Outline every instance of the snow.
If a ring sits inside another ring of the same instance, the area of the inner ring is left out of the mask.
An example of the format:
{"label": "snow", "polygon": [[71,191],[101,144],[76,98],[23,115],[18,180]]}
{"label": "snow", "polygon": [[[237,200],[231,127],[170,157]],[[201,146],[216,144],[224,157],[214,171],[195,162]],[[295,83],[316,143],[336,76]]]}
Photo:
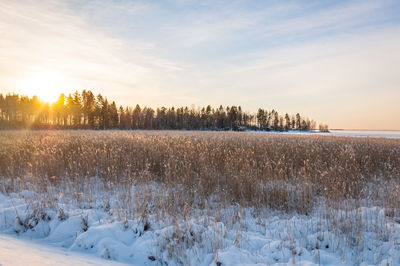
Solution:
{"label": "snow", "polygon": [[6,266],[11,265],[19,265],[23,266],[28,265],[55,265],[53,266],[63,265],[124,265],[114,261],[107,261],[87,254],[74,252],[69,252],[68,250],[52,247],[39,242],[24,238],[19,238],[9,235],[0,234],[0,265]]}
{"label": "snow", "polygon": [[289,131],[285,132],[273,131],[253,131],[249,130],[245,132],[252,133],[260,133],[273,134],[296,135],[303,135],[326,136],[349,137],[372,138],[385,138],[400,139],[400,130],[330,130],[330,132],[308,131]]}
{"label": "snow", "polygon": [[[65,198],[55,199],[55,207],[45,209],[35,213],[32,206],[44,199],[28,191],[23,191],[19,194],[0,195],[0,265],[111,265],[119,263],[138,265],[218,265],[284,265],[288,264],[305,265],[387,265],[400,265],[400,224],[386,215],[381,207],[361,207],[345,213],[339,210],[333,213],[329,223],[323,208],[315,209],[312,215],[286,214],[270,210],[262,213],[255,213],[251,208],[238,210],[238,205],[219,211],[220,216],[202,214],[197,217],[191,217],[173,222],[157,220],[155,216],[137,219],[121,221],[116,214],[99,204],[89,208],[71,204],[67,206]],[[333,228],[330,223],[335,220],[339,223],[346,214],[346,222],[342,225],[357,226],[357,230],[344,234],[349,228]],[[356,245],[350,243],[357,240]]]}
{"label": "snow", "polygon": [[353,137],[359,137],[363,138],[367,137],[378,138],[392,138],[399,139],[400,137],[400,131],[398,130],[332,130],[328,133],[322,133],[320,134],[336,136]]}

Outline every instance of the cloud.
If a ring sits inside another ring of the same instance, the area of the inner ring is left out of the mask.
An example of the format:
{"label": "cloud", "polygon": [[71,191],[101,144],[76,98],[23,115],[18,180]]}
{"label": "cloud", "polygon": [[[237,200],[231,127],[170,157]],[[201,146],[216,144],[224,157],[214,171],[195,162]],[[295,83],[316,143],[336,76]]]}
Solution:
{"label": "cloud", "polygon": [[[113,94],[115,87],[122,91],[129,89],[131,93],[143,94],[143,98],[150,93],[157,93],[157,88],[151,85],[148,81],[152,75],[161,75],[165,72],[181,70],[182,69],[173,62],[151,54],[151,44],[139,40],[129,41],[107,35],[87,23],[86,18],[78,16],[61,2],[47,1],[41,1],[39,6],[35,1],[2,1],[0,5],[0,33],[2,37],[0,41],[0,69],[7,69],[7,82],[0,81],[3,88],[14,89],[26,75],[39,68],[60,72],[75,80],[75,84],[81,88],[94,88],[107,94]],[[143,88],[146,88],[146,93],[142,93]]]}
{"label": "cloud", "polygon": [[[168,1],[160,2],[116,0],[60,1],[2,0],[0,7],[0,92],[18,89],[24,77],[39,69],[46,69],[61,73],[70,78],[73,89],[94,89],[124,105],[145,104],[155,106],[168,105],[241,104],[246,109],[254,110],[259,106],[293,112],[301,112],[339,127],[351,124],[336,109],[362,112],[369,115],[379,107],[372,108],[366,102],[379,99],[381,113],[393,120],[394,102],[390,99],[399,96],[399,75],[397,66],[400,62],[398,47],[400,43],[398,35],[400,23],[397,15],[400,10],[400,5],[394,1],[307,1],[295,2],[265,1]],[[364,117],[364,124],[370,126]],[[388,104],[383,104],[385,98]]]}

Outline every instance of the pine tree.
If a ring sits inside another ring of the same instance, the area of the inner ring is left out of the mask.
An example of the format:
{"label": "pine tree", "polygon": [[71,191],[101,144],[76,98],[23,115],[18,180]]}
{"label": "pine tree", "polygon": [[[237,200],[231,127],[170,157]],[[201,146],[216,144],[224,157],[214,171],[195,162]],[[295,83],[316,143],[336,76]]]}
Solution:
{"label": "pine tree", "polygon": [[85,97],[83,97],[83,112],[85,119],[83,120],[87,120],[87,123],[88,127],[93,129],[95,127],[96,111],[96,100],[94,95],[90,90],[85,93]]}
{"label": "pine tree", "polygon": [[116,105],[117,104],[113,101],[109,107],[110,124],[110,128],[117,128],[119,124],[119,118],[118,111]]}
{"label": "pine tree", "polygon": [[296,128],[297,130],[301,130],[301,117],[299,113],[297,113],[296,116]]}
{"label": "pine tree", "polygon": [[286,113],[285,116],[285,130],[288,131],[291,127],[291,121],[288,113]]}
{"label": "pine tree", "polygon": [[257,121],[260,128],[262,129],[266,127],[266,120],[265,111],[263,109],[259,108],[257,114]]}
{"label": "pine tree", "polygon": [[53,109],[53,114],[55,118],[55,122],[57,126],[66,125],[66,119],[65,100],[65,95],[63,94],[61,94],[58,99],[53,105],[52,107]]}
{"label": "pine tree", "polygon": [[132,116],[132,128],[135,129],[139,129],[140,125],[140,121],[141,111],[140,105],[139,107],[138,103],[133,111]]}
{"label": "pine tree", "polygon": [[82,100],[80,95],[78,91],[76,91],[73,95],[73,121],[74,127],[78,127],[79,128],[81,124],[81,118]]}
{"label": "pine tree", "polygon": [[74,102],[72,97],[71,94],[69,94],[66,100],[66,113],[69,120],[69,126],[72,126],[73,124],[72,122],[74,110]]}
{"label": "pine tree", "polygon": [[[142,109],[138,104],[134,109],[121,107],[117,108],[116,102],[110,102],[99,93],[96,98],[91,91],[83,90],[81,94],[77,91],[67,97],[63,93],[52,106],[42,101],[36,96],[31,97],[15,94],[0,95],[0,128],[47,128],[51,126],[58,128],[78,128],[83,127],[93,129],[106,129],[111,128],[130,129],[187,129],[191,130],[202,129],[219,129],[223,130],[232,129],[252,128],[256,125],[263,130],[287,130],[292,129],[307,130],[316,129],[315,121],[302,117],[298,114],[290,116],[286,113],[284,117],[280,116],[274,109],[270,112],[260,108],[255,115],[244,111],[240,106],[233,106],[224,108],[221,104],[216,110],[209,105],[203,108],[187,107],[157,108],[156,115],[152,108],[148,107]],[[321,130],[326,125],[320,125]]]}

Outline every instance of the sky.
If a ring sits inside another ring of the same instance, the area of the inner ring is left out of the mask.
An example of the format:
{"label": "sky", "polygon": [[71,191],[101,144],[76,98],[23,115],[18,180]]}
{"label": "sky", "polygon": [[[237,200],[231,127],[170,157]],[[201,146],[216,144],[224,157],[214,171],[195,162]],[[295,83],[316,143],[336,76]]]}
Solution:
{"label": "sky", "polygon": [[241,105],[244,110],[256,112],[258,108],[277,110],[281,113],[300,113],[317,121],[326,123],[332,128],[361,129],[400,129],[400,1],[383,0],[345,1],[206,1],[179,0],[175,1],[93,0],[0,0],[0,93],[14,92],[30,96],[37,95],[45,100],[54,101],[61,92],[67,93],[77,90],[89,89],[96,93],[100,93],[121,105],[174,106]]}

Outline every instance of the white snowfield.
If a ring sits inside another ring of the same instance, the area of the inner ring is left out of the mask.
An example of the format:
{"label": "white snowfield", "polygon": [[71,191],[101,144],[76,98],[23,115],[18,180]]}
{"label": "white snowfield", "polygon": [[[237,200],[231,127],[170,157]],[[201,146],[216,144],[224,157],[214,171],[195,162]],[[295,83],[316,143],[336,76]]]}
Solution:
{"label": "white snowfield", "polygon": [[9,265],[19,265],[23,266],[30,265],[50,265],[54,266],[63,265],[80,265],[84,266],[91,265],[125,265],[114,261],[107,261],[89,254],[73,252],[43,244],[39,242],[23,238],[18,238],[15,236],[0,234],[0,265],[6,266]]}
{"label": "white snowfield", "polygon": [[316,131],[290,131],[286,132],[272,131],[253,131],[249,130],[245,132],[254,133],[274,134],[299,135],[306,135],[325,136],[348,137],[371,138],[383,138],[400,139],[400,130],[331,130],[328,133]]}
{"label": "white snowfield", "polygon": [[[145,219],[119,221],[117,213],[113,213],[111,209],[100,204],[96,207],[66,205],[62,198],[54,199],[55,206],[36,213],[32,213],[32,204],[40,203],[42,198],[28,191],[24,191],[20,194],[0,195],[0,265],[110,265],[118,263],[137,265],[318,265],[400,265],[400,223],[388,218],[382,209],[377,207],[362,207],[346,214],[349,226],[359,225],[359,235],[344,236],[342,231],[335,231],[320,214],[323,210],[317,210],[310,216],[294,214],[288,215],[280,214],[270,211],[261,215],[247,208],[237,212],[234,207],[225,211],[226,215],[218,217],[200,215],[196,218],[173,222],[168,219],[161,221],[152,216]],[[339,220],[345,218],[338,212],[333,215]],[[349,241],[358,241],[351,245]],[[344,231],[351,229],[343,227]]]}

